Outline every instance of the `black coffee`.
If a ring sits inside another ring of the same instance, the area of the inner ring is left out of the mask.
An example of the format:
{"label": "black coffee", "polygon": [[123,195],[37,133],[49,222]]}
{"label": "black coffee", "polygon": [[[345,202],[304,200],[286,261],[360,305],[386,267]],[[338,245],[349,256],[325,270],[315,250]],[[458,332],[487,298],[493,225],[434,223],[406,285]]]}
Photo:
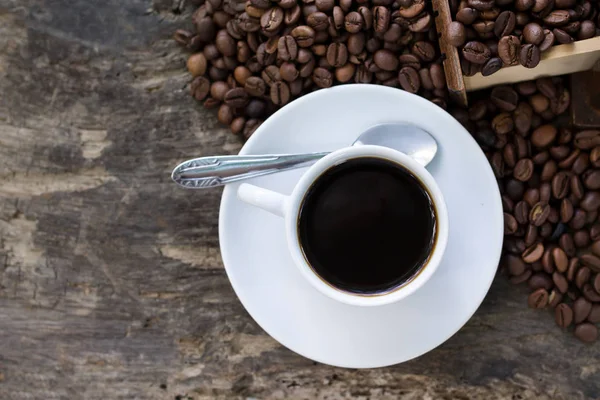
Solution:
{"label": "black coffee", "polygon": [[331,285],[343,290],[356,293],[370,294],[388,291],[401,285],[415,276],[428,259],[436,240],[436,222],[435,209],[429,194],[417,178],[407,171],[390,162],[376,158],[360,158],[347,161],[331,168],[322,174],[308,191],[301,208],[298,229],[302,249],[307,260],[317,274]]}

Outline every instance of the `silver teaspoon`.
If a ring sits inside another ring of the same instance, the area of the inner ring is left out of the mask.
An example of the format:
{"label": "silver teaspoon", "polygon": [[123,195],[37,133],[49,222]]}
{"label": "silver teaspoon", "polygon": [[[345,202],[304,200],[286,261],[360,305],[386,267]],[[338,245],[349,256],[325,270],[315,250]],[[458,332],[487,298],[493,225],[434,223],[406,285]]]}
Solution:
{"label": "silver teaspoon", "polygon": [[[308,166],[330,153],[321,151],[320,153],[241,156],[237,155],[201,157],[185,161],[176,167],[172,173],[172,179],[178,184],[186,188],[200,189],[215,187],[256,177],[292,169]],[[414,125],[405,123],[388,123],[373,126],[360,135],[352,145],[379,145],[397,150],[409,156],[419,163],[424,166],[428,165],[434,157],[437,151],[437,144],[434,138],[426,131]]]}

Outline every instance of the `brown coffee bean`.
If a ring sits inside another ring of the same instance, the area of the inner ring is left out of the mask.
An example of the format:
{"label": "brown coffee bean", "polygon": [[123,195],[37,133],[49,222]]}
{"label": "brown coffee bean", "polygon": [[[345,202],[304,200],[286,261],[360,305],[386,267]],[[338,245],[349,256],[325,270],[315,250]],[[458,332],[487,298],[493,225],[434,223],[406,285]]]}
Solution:
{"label": "brown coffee bean", "polygon": [[523,36],[526,42],[532,44],[536,45],[540,45],[543,41],[545,37],[543,29],[540,25],[534,22],[526,24],[523,30]]}
{"label": "brown coffee bean", "polygon": [[413,93],[417,93],[420,87],[420,82],[419,75],[416,70],[410,67],[403,67],[398,74],[398,80],[402,88],[406,91]]}
{"label": "brown coffee bean", "polygon": [[429,13],[425,13],[410,22],[408,27],[411,32],[424,32],[428,30],[432,25],[433,21]]}
{"label": "brown coffee bean", "polygon": [[478,33],[481,38],[482,36],[487,38],[487,36],[493,37],[493,34],[495,23],[494,21],[490,21],[480,20],[472,24],[472,28]]}
{"label": "brown coffee bean", "polygon": [[528,285],[531,290],[536,290],[542,288],[546,290],[546,291],[550,290],[553,286],[552,280],[549,275],[543,272],[539,272],[534,274],[530,277],[528,281]]}
{"label": "brown coffee bean", "polygon": [[399,62],[398,58],[396,57],[394,53],[389,50],[385,49],[381,49],[376,52],[373,56],[373,60],[376,65],[381,69],[385,71],[394,71],[398,68]]}
{"label": "brown coffee bean", "polygon": [[523,274],[516,276],[514,276],[510,278],[510,282],[515,285],[523,283],[529,280],[532,275],[532,271],[530,270],[526,270]]}
{"label": "brown coffee bean", "polygon": [[360,31],[363,27],[364,23],[362,16],[357,12],[354,11],[349,13],[345,16],[344,28],[345,26],[346,31],[352,33],[356,33]]}
{"label": "brown coffee bean", "polygon": [[189,57],[187,61],[187,68],[191,75],[195,77],[200,76],[205,74],[207,69],[207,61],[205,55],[202,53],[196,53]]}
{"label": "brown coffee bean", "polygon": [[584,150],[589,150],[595,147],[600,145],[600,130],[587,130],[579,132],[575,135],[574,141],[574,145],[578,148]]}
{"label": "brown coffee bean", "polygon": [[598,293],[600,293],[600,274],[596,274],[596,275],[593,281],[593,285],[592,283],[594,290]]}
{"label": "brown coffee bean", "polygon": [[335,4],[335,0],[315,0],[315,4],[318,10],[321,11],[326,12],[332,10]]}
{"label": "brown coffee bean", "polygon": [[429,42],[425,41],[418,41],[414,43],[411,53],[416,56],[423,61],[428,62],[433,61],[436,55],[435,47]]}
{"label": "brown coffee bean", "polygon": [[582,292],[583,294],[586,299],[591,302],[600,302],[600,294],[594,290],[594,288],[588,283],[583,285]]}
{"label": "brown coffee bean", "polygon": [[291,31],[291,35],[295,40],[298,46],[305,48],[313,45],[314,43],[315,33],[314,29],[307,25],[298,26]]}
{"label": "brown coffee bean", "polygon": [[510,35],[502,37],[498,43],[498,55],[501,59],[505,65],[510,66],[519,64],[519,54],[521,43],[518,37]]}
{"label": "brown coffee bean", "polygon": [[497,86],[492,89],[490,97],[491,100],[494,105],[503,111],[511,112],[515,110],[518,104],[519,97],[517,92],[509,86]]}
{"label": "brown coffee bean", "polygon": [[190,87],[191,89],[191,94],[196,100],[201,101],[205,99],[208,94],[210,90],[210,81],[206,78],[202,76],[197,76],[192,82]]}
{"label": "brown coffee bean", "polygon": [[526,225],[529,221],[529,214],[530,208],[527,202],[523,201],[519,201],[516,205],[514,209],[514,214],[515,218],[519,224]]}
{"label": "brown coffee bean", "polygon": [[512,215],[508,213],[504,213],[504,234],[514,234],[517,230],[518,226],[518,222],[516,220]]}
{"label": "brown coffee bean", "polygon": [[561,29],[556,28],[552,30],[552,32],[556,41],[561,44],[565,44],[572,43],[574,40],[567,32]]}
{"label": "brown coffee bean", "polygon": [[527,268],[527,265],[518,257],[510,254],[505,257],[505,264],[509,274],[513,276],[517,276],[523,274]]}
{"label": "brown coffee bean", "polygon": [[529,215],[529,222],[535,226],[539,227],[545,223],[547,219],[550,212],[550,207],[547,203],[537,202],[532,208]]}
{"label": "brown coffee bean", "polygon": [[544,252],[544,247],[542,243],[536,243],[523,251],[521,257],[526,263],[531,264],[541,259]]}
{"label": "brown coffee bean", "polygon": [[533,161],[525,158],[518,161],[515,167],[513,172],[515,179],[525,182],[529,180],[532,175],[534,170],[534,166]]}
{"label": "brown coffee bean", "polygon": [[571,201],[568,199],[564,199],[561,201],[560,212],[561,222],[566,223],[570,221],[573,216],[574,212],[574,208]]}
{"label": "brown coffee bean", "polygon": [[289,86],[284,82],[280,81],[276,81],[271,85],[270,90],[270,98],[272,102],[276,105],[286,105],[289,101],[291,96]]}
{"label": "brown coffee bean", "polygon": [[411,19],[415,17],[423,12],[425,8],[425,0],[415,0],[409,5],[405,6],[401,6],[399,10],[399,15],[405,18]]}
{"label": "brown coffee bean", "polygon": [[539,201],[540,197],[540,193],[538,189],[533,188],[529,188],[524,194],[523,198],[529,205],[531,207],[537,203]]}
{"label": "brown coffee bean", "polygon": [[534,244],[537,241],[538,237],[538,229],[536,226],[529,224],[526,229],[525,233],[524,240],[526,246],[530,246]]}
{"label": "brown coffee bean", "polygon": [[564,297],[562,293],[561,293],[556,290],[552,290],[549,295],[548,303],[549,307],[554,308],[558,306],[562,301]]}
{"label": "brown coffee bean", "polygon": [[548,294],[547,289],[541,288],[536,290],[529,295],[528,302],[529,307],[537,309],[545,308],[548,304]]}
{"label": "brown coffee bean", "polygon": [[600,304],[594,304],[593,306],[592,304],[592,309],[589,314],[587,320],[591,323],[596,323],[600,322]]}
{"label": "brown coffee bean", "polygon": [[574,281],[577,287],[581,289],[590,278],[591,276],[591,272],[589,268],[584,266],[579,268],[578,268],[576,274],[575,272]]}
{"label": "brown coffee bean", "polygon": [[249,100],[248,94],[244,88],[238,88],[234,88],[227,91],[224,98],[224,102],[228,105],[233,108],[240,108],[246,106]]}
{"label": "brown coffee bean", "polygon": [[350,81],[353,77],[356,69],[355,65],[351,63],[347,63],[346,65],[336,69],[335,73],[335,77],[338,82],[344,83]]}
{"label": "brown coffee bean", "polygon": [[579,177],[575,175],[574,175],[570,177],[570,189],[572,194],[578,199],[582,199],[584,195],[584,190],[583,185]]}
{"label": "brown coffee bean", "polygon": [[534,68],[539,64],[540,60],[540,55],[541,53],[538,46],[531,44],[522,45],[519,51],[519,63],[523,66],[527,68]]}
{"label": "brown coffee bean", "polygon": [[474,41],[466,43],[462,50],[463,57],[470,62],[477,64],[484,64],[491,58],[491,53],[488,47],[484,44],[480,42]]}
{"label": "brown coffee bean", "polygon": [[554,272],[552,276],[553,282],[556,288],[563,294],[567,292],[568,288],[568,282],[564,275],[558,272]]}
{"label": "brown coffee bean", "polygon": [[557,163],[553,160],[548,160],[544,165],[542,169],[542,171],[540,175],[540,179],[544,182],[551,181],[554,177],[558,171],[558,167]]}
{"label": "brown coffee bean", "polygon": [[539,45],[540,52],[544,52],[554,45],[555,38],[554,33],[548,29],[544,29],[544,37],[543,41]]}
{"label": "brown coffee bean", "polygon": [[598,328],[594,325],[590,323],[581,323],[575,327],[574,334],[577,338],[583,342],[588,343],[592,343],[596,341],[598,336]]}
{"label": "brown coffee bean", "polygon": [[582,248],[586,247],[590,244],[591,240],[589,232],[584,230],[580,230],[582,231],[578,231],[573,234],[573,239],[574,245],[578,248]]}
{"label": "brown coffee bean", "polygon": [[280,73],[279,68],[274,65],[271,65],[267,67],[262,71],[261,76],[266,85],[270,87],[276,82],[281,80],[281,76]]}
{"label": "brown coffee bean", "polygon": [[466,38],[466,34],[464,25],[460,22],[454,21],[447,26],[446,37],[449,43],[454,46],[458,47],[462,46],[465,42]]}
{"label": "brown coffee bean", "polygon": [[569,265],[567,271],[567,277],[568,281],[574,281],[580,265],[578,257],[574,257],[569,260]]}
{"label": "brown coffee bean", "polygon": [[494,33],[498,38],[511,34],[515,27],[516,23],[516,17],[514,12],[510,11],[503,11],[497,16],[494,26]]}
{"label": "brown coffee bean", "polygon": [[582,209],[589,212],[598,210],[600,206],[600,192],[592,191],[586,193],[582,199],[581,198],[580,206]]}
{"label": "brown coffee bean", "polygon": [[569,174],[563,171],[557,173],[552,180],[552,192],[553,196],[557,199],[562,199],[566,197],[569,193],[570,179]]}
{"label": "brown coffee bean", "polygon": [[298,46],[294,38],[290,35],[286,35],[279,38],[277,47],[277,51],[278,51],[277,55],[280,60],[287,61],[292,61],[297,59],[298,55]]}
{"label": "brown coffee bean", "polygon": [[299,76],[299,72],[293,62],[284,62],[280,67],[280,75],[282,79],[288,82],[292,82],[298,78]]}
{"label": "brown coffee bean", "polygon": [[554,266],[554,262],[552,256],[552,252],[553,248],[549,247],[547,248],[546,248],[542,257],[541,260],[543,271],[550,275],[554,272],[555,268]]}
{"label": "brown coffee bean", "polygon": [[591,38],[595,36],[596,34],[596,27],[594,23],[590,20],[586,20],[581,22],[581,25],[579,30],[578,37],[579,40],[583,40]]}
{"label": "brown coffee bean", "polygon": [[539,187],[540,193],[540,202],[547,203],[550,201],[551,193],[551,187],[549,183],[544,183]]}
{"label": "brown coffee bean", "polygon": [[555,314],[555,320],[557,325],[562,328],[566,328],[570,326],[573,321],[573,312],[570,306],[564,303],[556,305]]}
{"label": "brown coffee bean", "polygon": [[557,271],[561,273],[561,274],[566,272],[568,268],[568,260],[567,256],[564,251],[560,248],[554,248],[552,251],[552,257]]}
{"label": "brown coffee bean", "polygon": [[348,59],[348,52],[346,46],[342,43],[333,43],[328,46],[327,51],[327,60],[330,65],[337,68],[345,65]]}
{"label": "brown coffee bean", "polygon": [[282,8],[278,7],[273,7],[265,12],[260,19],[260,25],[265,32],[270,33],[276,32],[281,26],[284,20],[284,12]]}
{"label": "brown coffee bean", "polygon": [[481,72],[483,76],[489,76],[493,74],[502,68],[503,64],[502,60],[498,57],[491,57],[483,66]]}
{"label": "brown coffee bean", "polygon": [[549,152],[551,156],[555,159],[559,161],[563,160],[569,156],[570,152],[570,148],[567,146],[562,145],[564,146],[554,146],[549,149]]}
{"label": "brown coffee bean", "polygon": [[514,126],[512,116],[508,113],[499,113],[492,121],[492,128],[497,134],[502,135],[507,134],[512,131]]}
{"label": "brown coffee bean", "polygon": [[326,88],[330,87],[333,83],[333,77],[331,73],[327,69],[319,67],[314,70],[313,75],[313,81],[318,87],[322,88]]}
{"label": "brown coffee bean", "polygon": [[373,16],[373,20],[374,30],[377,33],[383,34],[388,30],[390,22],[390,12],[387,7],[379,6],[374,7],[372,12]]}
{"label": "brown coffee bean", "polygon": [[569,12],[566,10],[555,10],[551,12],[546,16],[542,19],[546,25],[555,27],[564,25],[568,23],[570,19]]}
{"label": "brown coffee bean", "polygon": [[469,25],[473,23],[479,16],[479,11],[475,10],[474,8],[466,7],[458,11],[456,15],[456,20],[466,25]]}
{"label": "brown coffee bean", "polygon": [[579,297],[574,301],[573,306],[574,322],[577,324],[582,322],[587,319],[588,316],[591,311],[592,305],[588,300],[583,297]]}

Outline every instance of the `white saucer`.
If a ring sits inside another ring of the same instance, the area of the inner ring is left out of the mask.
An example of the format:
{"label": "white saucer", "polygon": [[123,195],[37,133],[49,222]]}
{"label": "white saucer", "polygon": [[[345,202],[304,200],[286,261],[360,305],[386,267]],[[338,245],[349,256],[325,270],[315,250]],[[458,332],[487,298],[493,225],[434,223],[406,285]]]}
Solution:
{"label": "white saucer", "polygon": [[[372,85],[353,84],[318,91],[294,101],[267,120],[254,134],[239,154],[296,153],[330,151],[349,145],[364,131],[374,125],[387,122],[412,122],[430,132],[437,140],[439,147],[436,157],[427,168],[436,180],[444,195],[447,204],[450,228],[447,249],[441,264],[433,277],[413,295],[395,304],[377,307],[357,307],[339,303],[323,295],[306,282],[292,260],[285,245],[284,220],[237,200],[237,184],[227,186],[222,197],[219,226],[221,251],[227,273],[237,295],[249,313],[264,330],[286,347],[310,359],[335,366],[355,368],[381,367],[406,361],[433,349],[448,339],[464,325],[481,303],[491,284],[499,261],[503,235],[503,216],[499,191],[493,173],[483,153],[467,131],[445,111],[426,100],[401,90]],[[254,179],[253,184],[289,194],[305,169],[300,169]]]}

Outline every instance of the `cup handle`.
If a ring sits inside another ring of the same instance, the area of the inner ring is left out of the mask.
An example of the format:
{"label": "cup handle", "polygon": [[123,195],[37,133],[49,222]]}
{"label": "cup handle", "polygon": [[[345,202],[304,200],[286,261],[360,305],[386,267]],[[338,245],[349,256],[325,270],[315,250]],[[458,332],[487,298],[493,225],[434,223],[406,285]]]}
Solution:
{"label": "cup handle", "polygon": [[287,196],[277,192],[255,186],[247,183],[244,183],[239,186],[237,193],[239,199],[249,204],[262,209],[280,217],[285,217],[287,210],[290,196]]}

